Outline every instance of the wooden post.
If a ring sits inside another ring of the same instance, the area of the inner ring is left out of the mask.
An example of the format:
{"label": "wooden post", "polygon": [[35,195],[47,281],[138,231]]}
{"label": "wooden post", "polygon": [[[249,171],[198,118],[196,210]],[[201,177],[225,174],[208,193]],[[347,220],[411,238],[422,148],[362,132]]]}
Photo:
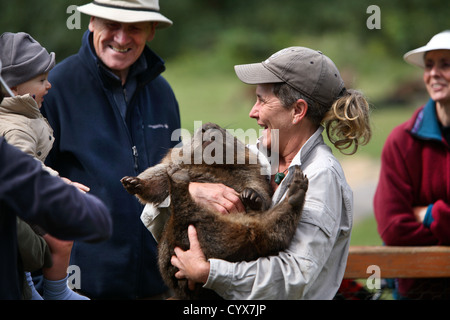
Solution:
{"label": "wooden post", "polygon": [[349,252],[346,270],[344,277],[348,279],[366,278],[371,275],[371,272],[367,272],[367,268],[372,265],[378,266],[381,273],[381,278],[422,278],[445,277],[450,277],[450,247],[440,246],[412,247],[388,246],[351,246]]}

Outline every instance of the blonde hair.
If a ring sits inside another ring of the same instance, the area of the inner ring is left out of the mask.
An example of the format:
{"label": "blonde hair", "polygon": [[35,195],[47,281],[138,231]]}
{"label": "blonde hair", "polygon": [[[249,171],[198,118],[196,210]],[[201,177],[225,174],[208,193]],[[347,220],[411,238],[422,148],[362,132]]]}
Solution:
{"label": "blonde hair", "polygon": [[[327,136],[330,141],[342,154],[351,155],[355,153],[360,145],[365,145],[371,140],[372,132],[370,122],[370,106],[362,93],[356,90],[344,90],[330,108],[329,106],[325,106],[302,94],[285,83],[278,83],[273,85],[273,92],[280,100],[285,107],[290,108],[297,99],[304,99],[308,103],[308,108],[306,116],[316,125],[323,125],[326,131]],[[350,152],[346,152],[350,147],[354,147]]]}
{"label": "blonde hair", "polygon": [[[346,93],[335,101],[328,112],[325,115],[322,122],[326,130],[327,136],[331,143],[342,153],[347,155],[351,155],[355,153],[360,145],[366,145],[370,140],[372,135],[372,131],[370,123],[370,108],[369,104],[361,92],[354,90],[347,90]],[[348,153],[343,151],[353,146],[353,149]]]}

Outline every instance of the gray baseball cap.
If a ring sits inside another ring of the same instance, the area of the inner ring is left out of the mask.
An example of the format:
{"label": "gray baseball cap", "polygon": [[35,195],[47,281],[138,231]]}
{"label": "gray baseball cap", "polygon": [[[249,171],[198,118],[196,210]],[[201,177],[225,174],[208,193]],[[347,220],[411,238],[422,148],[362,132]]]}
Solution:
{"label": "gray baseball cap", "polygon": [[1,74],[7,84],[12,87],[25,82],[41,74],[49,72],[55,66],[55,53],[50,53],[28,34],[23,32],[16,33],[6,32],[0,36],[0,58],[3,64],[3,69],[1,70]]}
{"label": "gray baseball cap", "polygon": [[322,52],[303,47],[290,47],[280,50],[261,63],[248,64],[235,66],[235,71],[239,79],[244,83],[251,84],[286,83],[301,93],[323,105],[330,107],[345,88],[344,82],[336,66],[331,59],[324,55]]}

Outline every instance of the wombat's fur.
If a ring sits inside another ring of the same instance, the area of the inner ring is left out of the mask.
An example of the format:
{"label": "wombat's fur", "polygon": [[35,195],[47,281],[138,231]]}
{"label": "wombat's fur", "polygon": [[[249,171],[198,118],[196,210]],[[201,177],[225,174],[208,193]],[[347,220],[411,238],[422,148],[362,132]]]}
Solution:
{"label": "wombat's fur", "polygon": [[[177,280],[174,275],[178,270],[170,262],[176,245],[186,251],[189,247],[187,232],[188,226],[192,224],[196,228],[200,244],[206,258],[218,258],[233,262],[254,260],[259,257],[273,255],[287,248],[296,230],[303,206],[308,183],[299,166],[295,167],[286,198],[270,209],[272,191],[266,176],[261,174],[260,164],[249,164],[250,151],[237,138],[225,139],[230,137],[230,133],[216,125],[208,123],[202,126],[202,131],[195,142],[195,135],[190,144],[180,149],[172,149],[182,156],[183,152],[190,152],[191,165],[173,158],[170,153],[157,165],[146,170],[137,177],[124,177],[121,181],[128,192],[136,195],[142,203],[160,204],[167,196],[171,197],[171,215],[159,240],[159,268],[165,282],[173,290],[177,299],[210,299],[219,297],[212,290],[204,289],[199,283],[193,291],[188,289],[187,280]],[[208,182],[225,184],[238,192],[248,213],[224,214],[210,211],[196,204],[191,197],[188,190],[189,182]],[[203,150],[217,140],[217,132],[223,135],[223,164],[205,164],[205,159],[199,164],[194,164],[195,143]],[[227,164],[225,158],[225,147],[241,147],[245,152],[246,164]]]}

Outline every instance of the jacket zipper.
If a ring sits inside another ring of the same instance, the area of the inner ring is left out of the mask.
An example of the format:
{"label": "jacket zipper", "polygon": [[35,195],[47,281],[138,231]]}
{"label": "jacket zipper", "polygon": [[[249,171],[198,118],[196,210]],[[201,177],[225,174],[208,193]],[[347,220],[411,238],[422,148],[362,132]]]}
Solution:
{"label": "jacket zipper", "polygon": [[134,146],[133,145],[132,150],[134,161],[134,168],[136,171],[137,173],[138,169],[138,153],[137,148],[138,147]]}

